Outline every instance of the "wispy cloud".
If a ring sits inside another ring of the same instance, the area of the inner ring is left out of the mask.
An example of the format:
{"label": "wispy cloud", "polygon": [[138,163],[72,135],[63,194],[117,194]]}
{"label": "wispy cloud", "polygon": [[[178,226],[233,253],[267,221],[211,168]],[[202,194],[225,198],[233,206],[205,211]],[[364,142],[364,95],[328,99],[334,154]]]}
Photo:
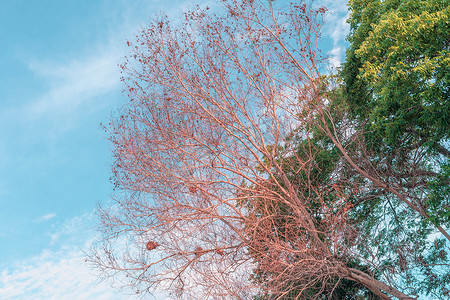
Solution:
{"label": "wispy cloud", "polygon": [[95,277],[84,262],[83,253],[75,248],[73,248],[56,251],[44,251],[39,255],[25,262],[19,267],[13,271],[3,270],[0,275],[0,299],[56,299],[107,299],[111,300],[116,299],[133,299],[115,293],[106,282],[97,282]]}
{"label": "wispy cloud", "polygon": [[92,100],[94,98],[105,94],[115,89],[119,86],[119,73],[117,69],[117,64],[120,57],[119,50],[110,49],[107,53],[103,52],[94,54],[89,57],[81,58],[74,58],[69,61],[58,62],[52,61],[43,62],[39,61],[34,61],[29,63],[29,68],[38,76],[43,78],[48,82],[52,83],[49,89],[42,95],[27,104],[26,112],[32,117],[40,117],[50,115],[58,115],[71,113],[81,105]]}
{"label": "wispy cloud", "polygon": [[42,216],[37,219],[37,222],[41,222],[49,220],[57,216],[56,215],[55,213],[48,213],[50,214],[46,214]]}
{"label": "wispy cloud", "polygon": [[[99,282],[85,261],[85,256],[81,248],[88,248],[96,233],[92,230],[86,230],[87,226],[92,220],[93,214],[84,214],[67,220],[57,227],[54,234],[60,237],[59,243],[56,247],[44,249],[41,253],[23,261],[10,263],[8,268],[0,271],[0,299],[14,300],[19,299],[98,299],[102,300],[129,299],[137,299],[123,294],[118,294],[118,290],[113,290],[107,282]],[[41,217],[41,219],[52,219],[56,214],[48,214]]]}
{"label": "wispy cloud", "polygon": [[[101,101],[105,101],[109,97],[101,97],[115,90],[117,96],[120,90],[120,73],[117,65],[123,61],[123,57],[128,51],[125,46],[127,39],[132,39],[141,26],[145,26],[153,17],[152,12],[159,11],[158,7],[163,8],[169,8],[158,1],[136,1],[132,3],[120,0],[119,5],[108,5],[106,0],[102,17],[109,20],[103,38],[70,55],[60,54],[50,58],[34,57],[32,53],[27,53],[23,59],[29,69],[42,85],[48,88],[28,101],[24,107],[20,107],[20,113],[32,120],[42,118],[58,118],[70,116],[71,119],[83,114],[77,111],[80,107],[91,109],[101,106]],[[167,13],[177,19],[179,11],[200,1],[185,0],[183,1],[174,1],[175,5],[170,6]]]}
{"label": "wispy cloud", "polygon": [[349,16],[347,5],[347,1],[340,1],[326,0],[325,3],[326,7],[329,9],[329,13],[326,19],[326,34],[331,38],[333,45],[331,50],[329,53],[330,58],[330,62],[333,68],[339,67],[341,63],[344,59],[345,53],[346,36],[348,35],[350,27],[346,21]]}
{"label": "wispy cloud", "polygon": [[[0,270],[0,299],[11,300],[27,299],[66,300],[87,300],[96,299],[100,300],[139,299],[138,295],[133,295],[131,290],[120,290],[112,288],[109,281],[99,281],[97,272],[91,269],[86,260],[86,256],[82,249],[88,249],[97,236],[96,232],[88,227],[93,225],[93,213],[87,213],[67,220],[58,227],[54,234],[59,236],[56,247],[49,248],[42,250],[40,254],[19,262],[11,262],[8,268]],[[155,295],[155,300],[162,299],[170,299],[160,295]]]}

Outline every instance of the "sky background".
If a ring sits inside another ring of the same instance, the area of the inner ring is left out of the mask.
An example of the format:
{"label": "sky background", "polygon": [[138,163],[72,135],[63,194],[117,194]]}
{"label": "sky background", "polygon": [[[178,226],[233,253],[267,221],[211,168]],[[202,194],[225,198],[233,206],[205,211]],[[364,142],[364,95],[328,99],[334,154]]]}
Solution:
{"label": "sky background", "polygon": [[[98,203],[107,203],[113,191],[109,181],[111,157],[109,144],[99,124],[107,121],[112,112],[127,101],[121,93],[119,64],[127,53],[126,40],[132,39],[138,29],[146,24],[155,13],[163,11],[175,19],[180,11],[195,3],[206,3],[206,1],[160,0],[79,0],[75,1],[61,0],[0,0],[0,299],[137,299],[126,291],[112,290],[108,281],[99,282],[95,273],[85,264],[83,253],[96,238],[95,225],[95,211]],[[323,51],[333,57],[333,65],[344,59],[345,37],[348,32],[346,1],[323,0],[323,4],[331,10],[324,29]]]}

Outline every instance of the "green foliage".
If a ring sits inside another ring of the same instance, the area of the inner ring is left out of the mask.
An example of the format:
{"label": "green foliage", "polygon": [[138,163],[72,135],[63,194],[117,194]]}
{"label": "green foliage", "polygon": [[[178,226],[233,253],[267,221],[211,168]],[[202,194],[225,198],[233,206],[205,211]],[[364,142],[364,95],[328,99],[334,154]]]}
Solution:
{"label": "green foliage", "polygon": [[[379,271],[397,273],[399,283],[413,295],[426,294],[439,298],[448,296],[450,284],[450,275],[446,250],[435,247],[446,243],[430,236],[437,226],[450,227],[450,194],[449,163],[450,153],[448,149],[450,137],[450,2],[446,0],[350,0],[349,4],[351,15],[349,21],[351,28],[347,58],[341,73],[347,92],[349,115],[359,122],[371,164],[385,182],[391,182],[426,211],[428,219],[421,218],[394,195],[381,189],[373,189],[361,197],[377,196],[355,208],[352,212],[354,218],[366,220],[359,223],[361,232],[374,239],[367,239],[371,249],[377,248],[380,262]],[[374,253],[365,247],[360,247],[359,252],[368,258]]]}
{"label": "green foliage", "polygon": [[441,143],[449,138],[450,130],[450,52],[450,8],[448,0],[428,0],[424,1],[412,0],[401,1],[395,0],[380,1],[372,0],[354,0],[349,3],[352,12],[350,22],[352,31],[349,40],[352,44],[347,53],[347,61],[343,70],[343,75],[349,95],[349,101],[353,107],[355,115],[362,115],[369,118],[370,124],[367,129],[372,131],[374,138],[380,139],[389,146],[395,147],[406,132],[413,132],[416,138],[408,140],[403,146],[417,142],[417,139],[426,140],[429,149],[436,150]]}
{"label": "green foliage", "polygon": [[428,208],[431,213],[432,218],[430,221],[435,224],[450,224],[450,162],[441,165],[441,171],[430,183],[430,194],[428,199],[426,203]]}

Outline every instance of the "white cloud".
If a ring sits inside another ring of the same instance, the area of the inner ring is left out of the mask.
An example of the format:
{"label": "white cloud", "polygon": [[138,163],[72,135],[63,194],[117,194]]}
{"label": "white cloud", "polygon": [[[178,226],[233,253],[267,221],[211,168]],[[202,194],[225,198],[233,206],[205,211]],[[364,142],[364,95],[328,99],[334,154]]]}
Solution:
{"label": "white cloud", "polygon": [[[132,295],[131,291],[126,289],[122,291],[116,288],[112,288],[109,281],[99,281],[96,270],[91,270],[89,265],[86,261],[86,256],[82,249],[89,249],[98,234],[92,229],[94,218],[94,213],[87,213],[67,220],[60,225],[53,234],[58,237],[55,241],[59,243],[55,247],[42,250],[40,254],[24,260],[9,263],[7,268],[0,270],[0,299],[7,300],[35,299],[56,300],[89,300],[94,299],[99,300],[140,299],[138,295]],[[154,300],[170,300],[163,295],[155,295]]]}
{"label": "white cloud", "polygon": [[326,32],[330,37],[333,44],[332,49],[329,53],[330,59],[330,63],[333,68],[339,67],[345,56],[345,39],[349,32],[350,28],[349,24],[345,22],[349,16],[347,5],[347,1],[338,1],[326,0],[325,3],[326,7],[329,9],[329,13],[325,21],[326,28],[327,28]]}
{"label": "white cloud", "polygon": [[[152,18],[152,14],[157,6],[156,2],[139,1],[132,3],[124,1],[119,5],[111,6],[105,5],[103,14],[111,20],[106,38],[95,45],[91,45],[80,53],[68,59],[61,59],[43,60],[39,57],[32,60],[27,60],[28,68],[39,78],[43,78],[49,89],[28,103],[25,109],[29,117],[34,118],[63,115],[74,113],[81,105],[90,103],[96,97],[104,95],[114,90],[118,91],[120,86],[120,73],[117,65],[123,61],[123,57],[128,51],[125,47],[126,39],[133,39],[140,26],[145,26],[148,20]],[[188,0],[178,2],[178,4],[170,7],[168,14],[176,15],[181,9],[197,1]],[[144,12],[150,12],[149,16]]]}
{"label": "white cloud", "polygon": [[112,49],[108,52],[100,51],[92,56],[80,59],[75,58],[67,62],[60,62],[48,61],[44,62],[38,61],[30,62],[29,67],[37,76],[45,78],[46,81],[51,83],[50,88],[42,95],[32,101],[27,105],[26,110],[31,117],[41,117],[49,114],[54,115],[64,115],[73,112],[81,105],[93,99],[94,97],[103,95],[117,88],[120,83],[117,65],[120,59],[120,49]]}
{"label": "white cloud", "polygon": [[[32,120],[43,118],[59,119],[69,117],[73,119],[79,118],[84,110],[77,111],[82,105],[88,105],[88,109],[95,109],[103,105],[112,103],[98,103],[106,100],[110,97],[101,97],[114,90],[118,96],[121,85],[118,64],[122,62],[124,57],[129,51],[126,47],[126,40],[134,38],[137,31],[153,18],[154,11],[158,11],[158,7],[167,8],[163,1],[137,1],[133,3],[122,1],[115,5],[108,5],[109,1],[105,1],[102,17],[110,21],[105,26],[105,38],[78,51],[74,51],[75,54],[68,57],[60,53],[56,58],[46,59],[39,57],[34,57],[31,53],[24,59],[29,69],[37,78],[41,79],[41,85],[48,88],[43,92],[29,100],[24,107],[20,107],[19,112]],[[186,0],[184,1],[175,1],[176,5],[170,6],[167,13],[172,16],[177,16],[182,9],[199,1]]]}
{"label": "white cloud", "polygon": [[132,299],[115,293],[106,282],[98,283],[95,276],[93,275],[84,262],[83,257],[83,253],[75,248],[60,250],[56,252],[44,251],[38,256],[30,260],[25,262],[19,267],[13,271],[3,270],[0,276],[0,299],[56,299],[127,299]]}
{"label": "white cloud", "polygon": [[[95,231],[86,229],[92,224],[92,213],[74,217],[67,220],[59,226],[54,235],[59,237],[55,250],[45,249],[39,254],[19,262],[10,262],[8,268],[0,270],[0,299],[10,300],[27,299],[44,299],[48,300],[95,299],[104,300],[127,299],[138,299],[135,297],[124,294],[110,287],[108,282],[99,282],[96,276],[85,261],[85,255],[81,249],[88,248],[95,236]],[[52,214],[42,216],[51,218]]]}
{"label": "white cloud", "polygon": [[50,245],[53,246],[58,242],[63,243],[76,244],[87,238],[86,233],[91,233],[91,235],[94,235],[92,227],[94,220],[94,213],[85,213],[85,214],[71,218],[65,221],[61,224],[54,224],[56,229],[56,230],[48,234],[50,238]]}
{"label": "white cloud", "polygon": [[51,219],[57,216],[56,215],[55,213],[48,213],[50,214],[46,214],[38,218],[37,221],[40,222],[46,221]]}

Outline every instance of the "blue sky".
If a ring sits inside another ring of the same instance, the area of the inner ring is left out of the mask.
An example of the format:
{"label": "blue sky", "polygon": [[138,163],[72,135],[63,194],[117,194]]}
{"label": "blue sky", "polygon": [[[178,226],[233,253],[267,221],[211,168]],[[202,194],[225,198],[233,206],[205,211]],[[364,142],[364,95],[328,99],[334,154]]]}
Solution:
{"label": "blue sky", "polygon": [[[109,182],[111,157],[109,145],[99,123],[107,120],[112,111],[127,100],[121,95],[120,74],[117,65],[126,53],[126,39],[132,39],[136,30],[147,23],[150,17],[162,9],[173,16],[189,4],[207,1],[160,0],[88,0],[69,1],[59,0],[34,1],[30,0],[0,0],[0,232],[0,299],[135,299],[110,288],[109,282],[97,283],[95,275],[83,263],[83,253],[95,237],[95,211],[97,204],[107,202],[112,192],[112,186]],[[329,6],[333,12],[329,17],[324,32],[326,36],[325,51],[337,61],[343,59],[345,39],[348,28],[344,21],[347,13],[345,2],[326,0],[324,4]]]}

